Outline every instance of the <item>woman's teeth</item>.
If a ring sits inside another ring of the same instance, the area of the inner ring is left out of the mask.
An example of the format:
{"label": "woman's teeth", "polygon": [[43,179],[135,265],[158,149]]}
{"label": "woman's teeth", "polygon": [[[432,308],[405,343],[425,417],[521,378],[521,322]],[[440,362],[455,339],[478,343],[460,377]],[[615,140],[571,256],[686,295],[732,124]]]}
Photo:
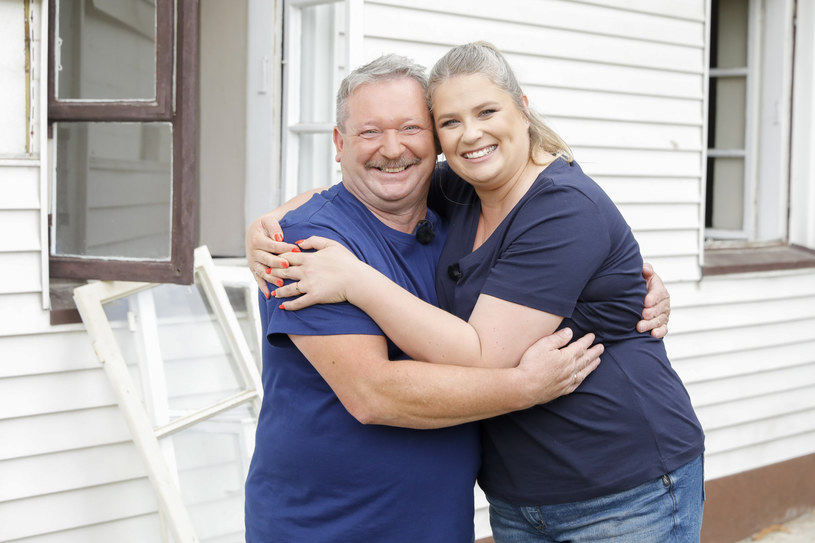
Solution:
{"label": "woman's teeth", "polygon": [[498,147],[495,145],[493,145],[476,151],[465,153],[463,154],[464,158],[469,159],[482,157],[490,153]]}

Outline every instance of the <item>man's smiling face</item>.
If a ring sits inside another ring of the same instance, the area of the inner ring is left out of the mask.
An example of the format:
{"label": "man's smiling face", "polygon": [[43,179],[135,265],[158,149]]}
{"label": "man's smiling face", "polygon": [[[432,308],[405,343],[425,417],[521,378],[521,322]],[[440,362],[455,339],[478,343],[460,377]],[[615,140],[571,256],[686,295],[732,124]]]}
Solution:
{"label": "man's smiling face", "polygon": [[343,127],[334,129],[334,141],[346,188],[367,206],[388,213],[396,213],[426,201],[428,186],[435,162],[436,153],[431,120],[423,89],[419,83],[409,77],[399,77],[394,79],[361,85],[347,98],[348,115]]}

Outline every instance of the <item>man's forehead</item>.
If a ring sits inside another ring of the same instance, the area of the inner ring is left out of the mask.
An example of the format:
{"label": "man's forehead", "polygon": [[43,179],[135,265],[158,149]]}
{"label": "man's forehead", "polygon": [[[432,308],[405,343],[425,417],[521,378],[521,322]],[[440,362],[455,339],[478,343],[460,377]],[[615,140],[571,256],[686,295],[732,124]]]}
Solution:
{"label": "man's forehead", "polygon": [[398,78],[360,85],[350,95],[347,102],[349,117],[353,118],[358,122],[367,122],[374,119],[399,118],[406,120],[411,119],[418,121],[429,120],[429,113],[423,89],[419,83],[409,78]]}

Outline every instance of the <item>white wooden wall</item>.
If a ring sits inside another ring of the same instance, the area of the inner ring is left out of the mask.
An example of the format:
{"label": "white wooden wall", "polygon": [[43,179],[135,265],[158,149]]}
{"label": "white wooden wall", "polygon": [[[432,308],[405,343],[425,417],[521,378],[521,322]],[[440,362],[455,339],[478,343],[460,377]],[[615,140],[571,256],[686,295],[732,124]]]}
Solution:
{"label": "white wooden wall", "polygon": [[[671,289],[673,309],[668,347],[674,364],[688,387],[708,436],[707,478],[716,478],[815,452],[815,272],[804,271],[700,279],[700,217],[704,120],[705,1],[641,0],[580,1],[526,0],[443,2],[436,0],[362,0],[350,26],[364,28],[358,63],[388,51],[403,53],[429,66],[451,45],[485,38],[504,50],[521,78],[532,103],[573,146],[579,163],[608,190],[632,225],[647,260],[653,262]],[[25,115],[23,0],[0,0],[0,407],[0,540],[33,543],[159,541],[159,522],[152,493],[125,424],[81,325],[50,326],[48,314],[42,307],[42,203],[47,197],[40,173],[42,134],[38,132],[40,68],[38,61],[40,2],[31,1],[35,32],[31,112]],[[485,534],[484,510],[480,510],[479,537]],[[26,131],[34,134],[27,145]]]}

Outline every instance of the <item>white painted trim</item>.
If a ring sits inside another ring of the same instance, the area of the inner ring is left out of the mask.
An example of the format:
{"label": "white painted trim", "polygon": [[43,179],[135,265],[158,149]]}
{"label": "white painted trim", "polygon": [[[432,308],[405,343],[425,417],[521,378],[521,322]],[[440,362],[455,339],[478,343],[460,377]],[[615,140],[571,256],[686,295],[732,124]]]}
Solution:
{"label": "white painted trim", "polygon": [[701,130],[700,178],[698,198],[699,204],[697,243],[699,249],[697,254],[698,270],[697,281],[702,279],[701,269],[704,265],[705,229],[705,221],[707,204],[706,199],[707,176],[708,142],[708,132],[706,128],[709,124],[710,98],[709,94],[710,82],[711,19],[712,0],[705,0],[704,39],[704,46],[703,73],[702,79],[703,89],[701,105],[703,113],[703,125],[705,129]]}
{"label": "white painted trim", "polygon": [[792,129],[790,176],[790,221],[789,232],[790,242],[815,249],[815,160],[812,156],[812,142],[815,137],[815,71],[813,64],[815,52],[815,2],[797,2],[797,18],[794,87]]}
{"label": "white painted trim", "polygon": [[364,54],[364,0],[345,0],[346,15],[346,34],[347,48],[345,72],[347,74],[365,61]]}
{"label": "white painted trim", "polygon": [[39,168],[40,184],[40,244],[42,299],[42,308],[50,311],[50,277],[49,258],[50,254],[48,224],[49,205],[50,199],[49,182],[51,146],[51,142],[48,138],[48,103],[47,78],[49,31],[47,14],[48,6],[48,0],[41,0],[39,12],[40,20],[40,41],[39,92],[39,128],[38,135],[40,142],[39,148],[40,160]]}
{"label": "white painted trim", "polygon": [[283,1],[270,2],[266,0],[249,0],[248,7],[246,142],[246,193],[244,205],[246,227],[257,216],[279,205],[282,199],[279,175],[281,168],[281,137],[282,99],[281,95],[283,35]]}

